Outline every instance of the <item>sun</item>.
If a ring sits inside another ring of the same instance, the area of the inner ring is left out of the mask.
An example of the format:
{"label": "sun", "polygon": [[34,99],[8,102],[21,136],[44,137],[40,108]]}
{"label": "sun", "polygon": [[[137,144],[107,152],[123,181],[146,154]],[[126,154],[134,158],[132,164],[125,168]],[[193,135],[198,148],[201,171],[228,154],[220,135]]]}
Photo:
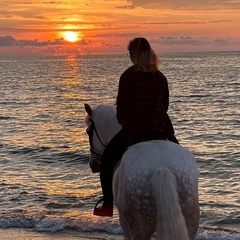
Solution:
{"label": "sun", "polygon": [[74,42],[78,41],[78,33],[76,32],[71,31],[67,31],[65,32],[64,33],[64,39],[69,42]]}

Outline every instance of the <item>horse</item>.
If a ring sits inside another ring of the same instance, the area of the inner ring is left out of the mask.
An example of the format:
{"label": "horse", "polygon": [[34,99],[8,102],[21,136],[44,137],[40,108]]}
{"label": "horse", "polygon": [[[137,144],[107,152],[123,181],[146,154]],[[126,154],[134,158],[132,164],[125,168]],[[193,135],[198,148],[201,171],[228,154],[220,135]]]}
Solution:
{"label": "horse", "polygon": [[[151,140],[140,142],[128,147],[114,173],[112,182],[113,186],[114,203],[118,211],[120,224],[122,228],[125,240],[150,240],[154,235],[157,240],[194,240],[197,234],[199,225],[198,173],[197,164],[193,155],[186,149],[180,145],[166,140]],[[105,148],[114,135],[122,128],[116,117],[116,107],[111,105],[102,104],[93,109],[87,104],[85,104],[86,115],[85,121],[89,138],[91,155],[90,158],[90,164],[93,172],[99,172],[95,168],[99,163],[102,154]]]}

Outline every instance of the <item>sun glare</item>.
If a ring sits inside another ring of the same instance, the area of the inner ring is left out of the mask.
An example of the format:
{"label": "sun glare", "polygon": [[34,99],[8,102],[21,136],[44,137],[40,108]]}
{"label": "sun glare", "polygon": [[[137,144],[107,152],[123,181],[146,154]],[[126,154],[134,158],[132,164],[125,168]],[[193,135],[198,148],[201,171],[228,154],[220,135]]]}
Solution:
{"label": "sun glare", "polygon": [[76,42],[78,39],[78,33],[77,32],[67,31],[68,32],[64,32],[64,39],[69,42]]}

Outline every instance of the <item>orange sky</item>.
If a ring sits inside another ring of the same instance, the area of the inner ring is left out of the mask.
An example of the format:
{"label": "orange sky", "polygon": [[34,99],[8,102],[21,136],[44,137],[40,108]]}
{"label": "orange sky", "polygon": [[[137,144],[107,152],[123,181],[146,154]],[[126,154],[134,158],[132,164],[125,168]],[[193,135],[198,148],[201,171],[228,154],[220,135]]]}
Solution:
{"label": "orange sky", "polygon": [[[130,39],[134,37],[142,36],[147,38],[157,53],[166,52],[207,51],[240,51],[240,0],[201,0],[197,1],[189,0],[92,0],[0,0],[0,56],[17,56],[26,55],[39,56],[44,55],[48,56],[57,55],[115,54],[127,53],[126,47]],[[69,42],[64,39],[64,31],[75,31],[78,35],[78,41],[73,43]]]}

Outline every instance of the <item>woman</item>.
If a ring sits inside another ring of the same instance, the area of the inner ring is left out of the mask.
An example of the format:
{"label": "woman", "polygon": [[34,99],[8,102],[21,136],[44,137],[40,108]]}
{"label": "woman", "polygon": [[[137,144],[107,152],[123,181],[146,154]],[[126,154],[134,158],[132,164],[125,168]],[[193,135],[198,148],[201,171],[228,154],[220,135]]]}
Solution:
{"label": "woman", "polygon": [[[97,204],[94,210],[94,215],[105,216],[113,216],[113,205],[112,182],[113,170],[116,162],[120,160],[127,147],[137,142],[156,139],[167,139],[177,143],[178,142],[174,135],[174,130],[167,113],[169,102],[169,92],[167,78],[158,70],[159,64],[159,60],[148,42],[145,38],[136,38],[131,40],[128,46],[128,49],[133,66],[129,68],[122,74],[120,78],[116,105],[118,122],[122,125],[122,129],[111,141],[103,153],[100,168],[100,178],[103,191],[103,197]],[[103,201],[102,207],[98,207],[98,203]]]}

